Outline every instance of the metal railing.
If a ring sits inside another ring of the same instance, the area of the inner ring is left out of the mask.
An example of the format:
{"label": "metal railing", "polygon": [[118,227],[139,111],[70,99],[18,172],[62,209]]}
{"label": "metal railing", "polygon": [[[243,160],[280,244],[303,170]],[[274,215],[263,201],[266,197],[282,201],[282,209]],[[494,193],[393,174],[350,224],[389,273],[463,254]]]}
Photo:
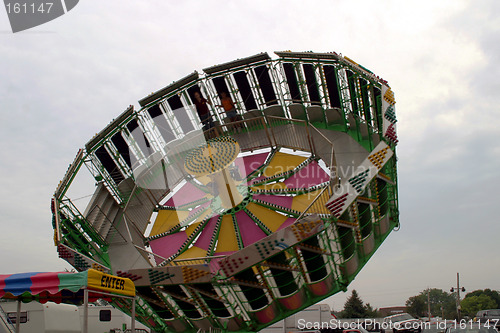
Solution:
{"label": "metal railing", "polygon": [[0,304],[0,318],[1,324],[0,326],[2,326],[8,330],[8,332],[14,333],[16,330],[15,331],[15,327],[13,324],[10,320]]}
{"label": "metal railing", "polygon": [[306,214],[310,214],[317,213],[324,209],[325,209],[325,205],[329,198],[329,196],[325,196],[325,191],[328,191],[329,187],[324,187],[316,197],[302,213],[297,217],[296,221],[297,221],[303,218]]}

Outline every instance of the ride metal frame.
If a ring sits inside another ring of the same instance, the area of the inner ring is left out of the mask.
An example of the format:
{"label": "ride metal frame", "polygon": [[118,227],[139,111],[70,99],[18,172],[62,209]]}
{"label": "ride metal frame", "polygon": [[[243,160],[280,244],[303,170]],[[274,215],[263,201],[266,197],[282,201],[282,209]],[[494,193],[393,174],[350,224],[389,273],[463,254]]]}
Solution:
{"label": "ride metal frame", "polygon": [[[216,263],[224,268],[229,259],[214,255],[214,242],[207,256],[187,259],[164,258],[163,264],[154,267],[152,257],[159,256],[148,249],[147,240],[135,247],[152,266],[148,269],[133,269],[113,273],[136,277],[139,297],[137,315],[147,325],[155,329],[176,331],[206,329],[210,327],[234,331],[258,330],[339,291],[344,290],[389,234],[391,229],[399,225],[397,198],[397,175],[395,154],[383,163],[376,175],[366,183],[362,193],[337,216],[324,208],[346,181],[339,172],[334,144],[326,135],[331,131],[346,133],[370,153],[383,141],[395,153],[396,142],[385,136],[383,126],[382,87],[388,83],[351,60],[338,54],[275,52],[279,57],[276,61],[263,54],[204,69],[206,74],[200,77],[196,72],[139,101],[141,108],[138,112],[131,107],[92,139],[77,155],[55,193],[52,204],[55,238],[61,256],[79,270],[94,267],[109,271],[115,270],[107,251],[113,243],[95,229],[93,221],[89,221],[89,213],[81,213],[65,194],[84,163],[95,179],[114,201],[106,205],[115,205],[120,212],[127,231],[120,237],[133,239],[135,230],[142,234],[140,226],[126,212],[135,197],[142,195],[158,203],[183,181],[183,173],[175,175],[173,185],[162,192],[138,188],[136,184],[130,188],[118,183],[117,179],[135,179],[134,169],[111,139],[116,135],[123,137],[137,166],[147,158],[140,143],[126,125],[135,120],[141,133],[153,149],[170,158],[155,162],[167,175],[167,170],[174,170],[186,153],[181,147],[169,146],[148,109],[158,105],[177,141],[186,135],[168,99],[179,97],[195,130],[202,128],[196,118],[189,91],[197,87],[214,102],[218,99],[213,79],[222,77],[241,112],[246,111],[244,96],[238,88],[234,73],[244,72],[260,113],[275,102],[282,106],[285,117],[263,115],[227,124],[214,107],[212,111],[219,125],[202,133],[202,137],[239,136],[242,151],[252,151],[268,147],[272,151],[263,167],[280,148],[311,152],[311,159],[321,159],[330,170],[330,181],[306,190],[253,189],[251,193],[295,195],[315,193],[314,198],[303,211],[299,212],[266,204],[270,208],[297,219],[296,223],[284,229],[295,234],[295,243],[279,251],[268,249],[277,262],[264,257],[252,261],[252,271],[244,271],[232,276],[223,269],[211,274],[208,280],[202,276],[197,280],[172,283],[153,276],[190,269],[205,272],[205,266]],[[296,102],[302,104],[305,112],[317,102],[322,108],[324,121],[315,122],[292,118],[287,107]],[[277,100],[266,100],[255,69],[264,65]],[[283,65],[292,64],[301,94],[299,100],[292,99]],[[268,237],[246,248],[238,237],[238,246],[243,253],[264,251],[266,242],[276,241],[276,235],[268,230]],[[333,92],[339,95],[341,122],[329,124],[327,110],[334,108],[330,96]],[[325,74],[325,66],[333,67],[338,92],[330,91]],[[114,175],[95,152],[103,148],[116,166]],[[119,234],[120,226],[105,215],[105,206],[93,206]],[[315,84],[309,88],[303,65],[312,66]],[[319,101],[311,101],[311,89],[317,89]],[[263,182],[278,182],[287,175],[275,176]],[[216,224],[215,239],[219,237],[221,216]],[[233,225],[239,238],[238,225],[233,214]],[[256,223],[265,231],[266,227],[253,215]],[[236,125],[242,125],[243,134],[236,133]],[[228,318],[220,315],[225,311],[231,314]],[[206,289],[205,283],[212,283],[212,289]],[[127,307],[121,303],[121,308],[127,313]],[[363,125],[367,131],[362,133]]]}

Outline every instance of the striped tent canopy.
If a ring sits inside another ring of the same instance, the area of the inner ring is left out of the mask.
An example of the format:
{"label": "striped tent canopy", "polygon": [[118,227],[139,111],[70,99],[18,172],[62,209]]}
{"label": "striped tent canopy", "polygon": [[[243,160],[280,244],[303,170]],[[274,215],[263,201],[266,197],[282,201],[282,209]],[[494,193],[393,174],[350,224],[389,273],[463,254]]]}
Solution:
{"label": "striped tent canopy", "polygon": [[20,300],[24,302],[37,301],[43,303],[50,301],[57,303],[64,303],[79,304],[83,303],[84,293],[86,287],[89,291],[89,301],[92,302],[100,298],[108,299],[112,296],[105,296],[95,291],[124,296],[135,296],[135,288],[134,284],[130,279],[118,277],[100,272],[100,271],[90,269],[86,271],[77,273],[65,272],[35,272],[4,275],[0,275],[0,298]]}

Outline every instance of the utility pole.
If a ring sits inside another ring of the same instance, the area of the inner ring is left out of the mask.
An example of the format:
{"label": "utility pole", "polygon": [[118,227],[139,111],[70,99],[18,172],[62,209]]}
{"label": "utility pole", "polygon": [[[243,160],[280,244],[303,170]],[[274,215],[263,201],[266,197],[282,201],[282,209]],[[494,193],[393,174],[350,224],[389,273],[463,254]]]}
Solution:
{"label": "utility pole", "polygon": [[428,288],[427,293],[427,297],[428,313],[428,320],[430,323],[431,319],[431,313],[430,296],[430,288]]}
{"label": "utility pole", "polygon": [[[457,271],[457,277],[456,298],[457,316],[459,322],[461,318],[460,294],[460,291],[464,292],[466,291],[464,287],[460,287],[459,278],[459,274]],[[455,290],[456,289],[452,287],[450,290],[450,292],[454,292]]]}

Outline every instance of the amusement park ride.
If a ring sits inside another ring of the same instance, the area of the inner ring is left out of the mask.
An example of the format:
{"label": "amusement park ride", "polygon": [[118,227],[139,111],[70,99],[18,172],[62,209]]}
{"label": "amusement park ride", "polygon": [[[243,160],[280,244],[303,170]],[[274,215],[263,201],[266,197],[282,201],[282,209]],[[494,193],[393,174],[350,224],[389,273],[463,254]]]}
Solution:
{"label": "amusement park ride", "polygon": [[[275,52],[277,60],[264,53],[204,69],[202,74],[195,72],[140,100],[140,110],[129,107],[93,138],[79,152],[55,192],[52,202],[53,224],[59,255],[80,271],[93,268],[134,280],[137,292],[136,318],[158,332],[179,332],[217,329],[223,331],[257,331],[340,291],[344,291],[392,230],[399,225],[397,193],[395,99],[387,82],[353,61],[336,53],[290,52]],[[80,210],[67,194],[85,165],[95,181],[94,192],[85,208]],[[203,126],[194,105],[195,92],[208,99],[214,126]],[[225,90],[236,104],[239,121],[231,121],[220,106],[219,94]],[[115,306],[130,314],[130,303],[115,300]]]}

